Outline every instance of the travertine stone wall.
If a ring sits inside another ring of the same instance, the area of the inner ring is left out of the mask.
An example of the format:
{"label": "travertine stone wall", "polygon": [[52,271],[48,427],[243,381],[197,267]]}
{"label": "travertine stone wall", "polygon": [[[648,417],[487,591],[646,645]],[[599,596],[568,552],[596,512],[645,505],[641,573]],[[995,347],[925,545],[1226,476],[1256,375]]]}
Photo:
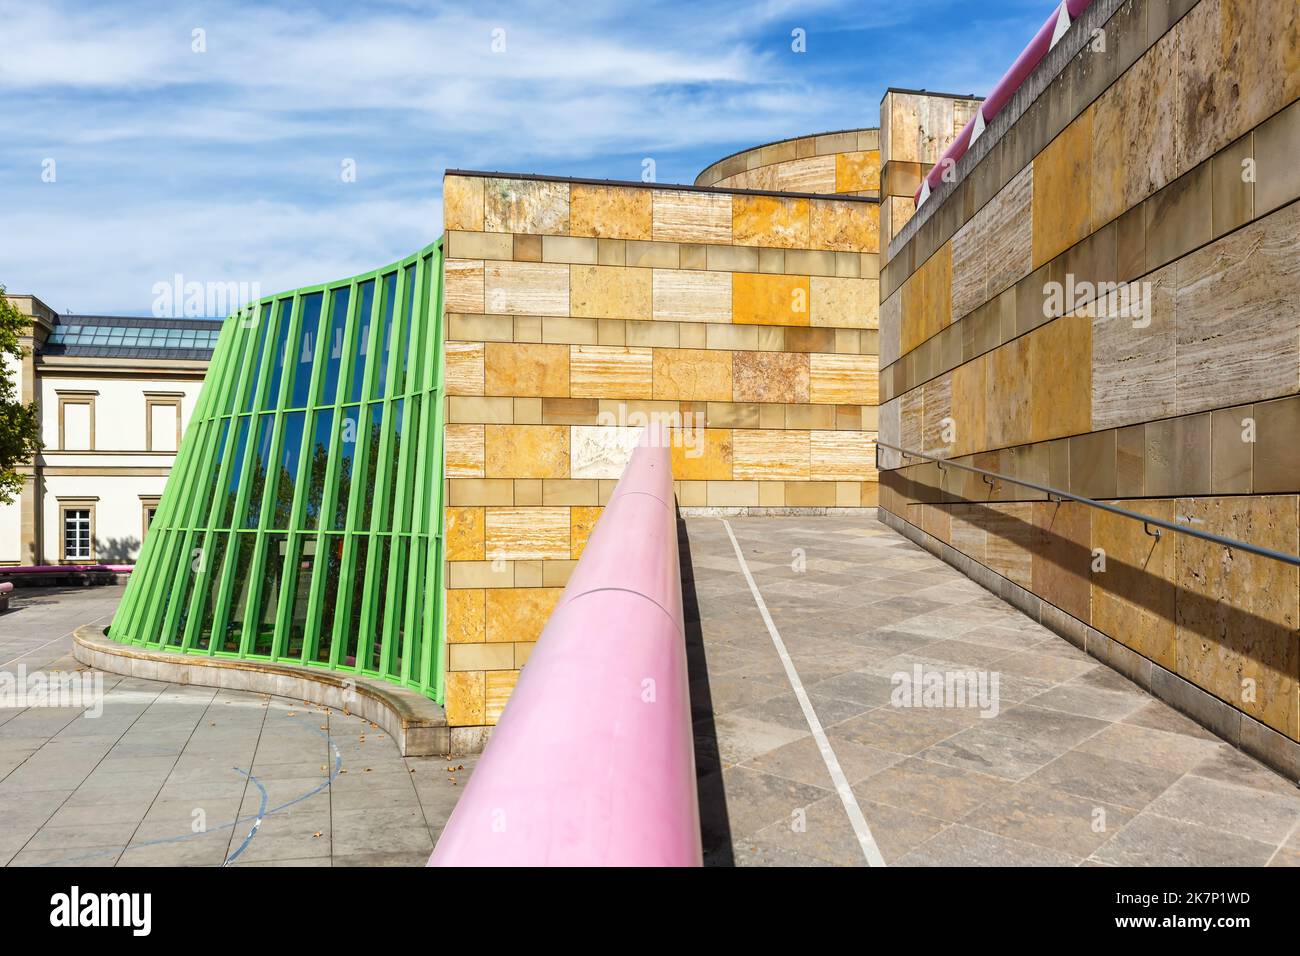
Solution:
{"label": "travertine stone wall", "polygon": [[889,88],[882,98],[880,109],[881,220],[882,256],[887,253],[888,242],[917,210],[914,197],[923,177],[933,166],[975,113],[982,100],[978,97]]}
{"label": "travertine stone wall", "polygon": [[873,128],[826,133],[784,140],[736,153],[708,167],[696,178],[695,185],[745,189],[852,195],[876,198],[880,197],[880,131]]}
{"label": "travertine stone wall", "polygon": [[[1294,554],[1300,553],[1300,170],[1300,8],[1290,2],[1137,0],[1120,6],[1106,26],[1106,52],[1083,49],[882,270],[880,440],[1129,507],[1136,511]],[[1112,639],[1239,712],[1262,740],[1300,741],[1300,575],[1295,567],[1170,532],[1151,538],[1138,523],[1081,505],[1054,503],[1020,488],[882,452],[881,506]]]}
{"label": "travertine stone wall", "polygon": [[630,453],[641,423],[651,416],[682,424],[671,456],[680,507],[795,508],[862,507],[876,505],[875,437],[877,400],[878,204],[868,200],[647,185],[448,173],[444,186],[446,225],[446,440],[449,669],[446,700],[449,721],[458,728],[494,724]]}

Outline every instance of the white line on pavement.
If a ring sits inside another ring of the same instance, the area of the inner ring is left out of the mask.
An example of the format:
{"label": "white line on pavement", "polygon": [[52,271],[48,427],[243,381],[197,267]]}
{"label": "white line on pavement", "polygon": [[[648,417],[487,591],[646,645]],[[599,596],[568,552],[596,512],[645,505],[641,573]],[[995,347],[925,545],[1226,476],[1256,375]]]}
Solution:
{"label": "white line on pavement", "polygon": [[864,816],[804,688],[791,658],[744,558],[742,550],[728,521],[720,518],[731,541],[742,572],[749,586],[811,731],[867,861],[870,866],[882,866],[886,865]]}

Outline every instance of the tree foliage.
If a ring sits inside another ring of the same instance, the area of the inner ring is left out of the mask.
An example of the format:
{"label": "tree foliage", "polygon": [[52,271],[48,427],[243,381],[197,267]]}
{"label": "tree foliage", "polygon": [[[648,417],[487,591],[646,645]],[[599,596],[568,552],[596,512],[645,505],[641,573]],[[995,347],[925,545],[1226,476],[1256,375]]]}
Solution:
{"label": "tree foliage", "polygon": [[16,383],[16,372],[27,352],[19,343],[19,338],[26,333],[30,322],[5,296],[5,288],[0,284],[0,504],[10,503],[20,494],[25,478],[18,472],[17,467],[31,463],[41,448],[40,426],[35,403],[22,404]]}

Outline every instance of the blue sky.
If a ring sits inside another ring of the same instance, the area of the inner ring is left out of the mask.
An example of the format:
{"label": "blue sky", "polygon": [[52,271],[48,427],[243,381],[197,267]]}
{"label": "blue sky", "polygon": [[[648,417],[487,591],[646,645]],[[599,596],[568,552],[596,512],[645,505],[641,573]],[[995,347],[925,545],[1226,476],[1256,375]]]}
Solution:
{"label": "blue sky", "polygon": [[[644,158],[653,158],[660,182],[691,182],[702,168],[739,148],[795,135],[877,125],[879,100],[888,85],[984,95],[1050,13],[1052,0],[841,2],[658,2],[305,4],[145,2],[0,2],[4,38],[0,72],[0,279],[10,292],[34,293],[60,312],[149,315],[159,281],[259,283],[263,294],[355,273],[394,260],[439,235],[441,175],[448,167],[638,180]],[[791,51],[791,30],[806,30],[807,52]],[[491,51],[494,30],[504,30],[505,51]],[[355,182],[341,176],[345,160],[355,161]]]}

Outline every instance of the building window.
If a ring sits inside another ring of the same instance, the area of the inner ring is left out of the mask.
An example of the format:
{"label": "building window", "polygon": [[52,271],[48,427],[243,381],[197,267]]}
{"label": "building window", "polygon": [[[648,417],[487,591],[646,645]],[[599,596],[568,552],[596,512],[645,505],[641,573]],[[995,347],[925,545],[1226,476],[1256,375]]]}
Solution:
{"label": "building window", "polygon": [[88,507],[63,509],[63,542],[64,560],[89,560],[93,557],[91,544],[92,536],[92,509]]}
{"label": "building window", "polygon": [[72,451],[95,450],[95,400],[96,392],[83,392],[59,391],[59,449]]}
{"label": "building window", "polygon": [[151,451],[174,452],[178,450],[181,436],[181,402],[183,396],[179,393],[145,392],[145,412],[146,450]]}
{"label": "building window", "polygon": [[142,531],[141,540],[143,543],[144,538],[148,533],[158,510],[159,500],[158,496],[141,496],[142,516]]}

